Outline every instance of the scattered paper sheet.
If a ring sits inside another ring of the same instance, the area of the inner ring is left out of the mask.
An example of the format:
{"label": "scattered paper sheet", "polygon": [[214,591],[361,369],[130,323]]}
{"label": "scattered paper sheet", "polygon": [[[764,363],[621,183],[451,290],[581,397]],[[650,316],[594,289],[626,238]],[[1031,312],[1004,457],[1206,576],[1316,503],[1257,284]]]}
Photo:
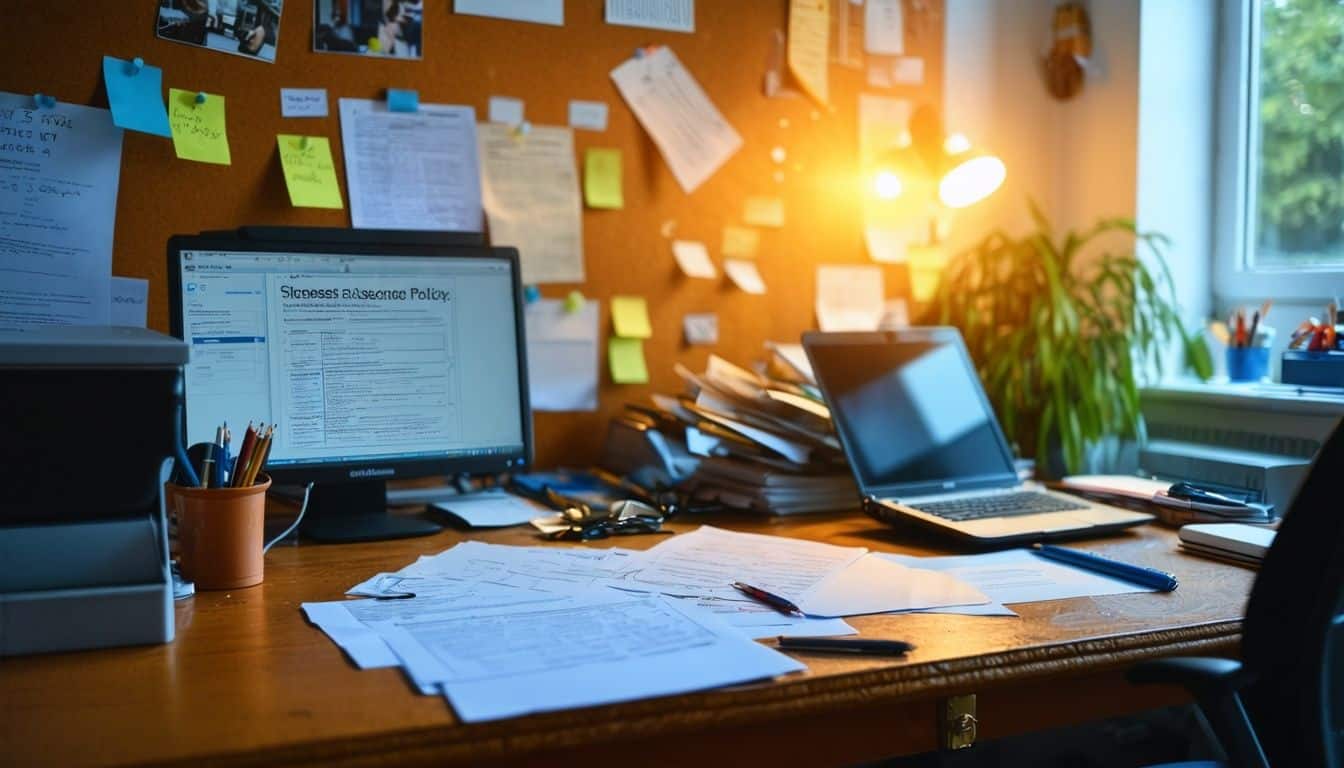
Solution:
{"label": "scattered paper sheet", "polygon": [[824,107],[829,104],[828,76],[829,72],[830,0],[791,0],[789,10],[789,30],[787,40],[787,59],[789,70],[808,95]]}
{"label": "scattered paper sheet", "polygon": [[225,97],[215,94],[206,94],[205,102],[198,102],[198,93],[171,88],[169,94],[170,114],[170,127],[177,158],[212,164],[231,165],[231,159],[226,126]]}
{"label": "scattered paper sheet", "polygon": [[735,285],[744,292],[755,295],[762,295],[766,293],[766,286],[754,261],[742,259],[724,259],[724,271]]}
{"label": "scattered paper sheet", "polygon": [[584,190],[585,201],[590,208],[618,210],[623,208],[622,155],[620,149],[602,148],[589,148],[585,153]]}
{"label": "scattered paper sheet", "polygon": [[818,618],[783,614],[772,608],[756,602],[738,599],[732,600],[711,597],[707,598],[678,598],[711,613],[746,636],[755,639],[772,638],[784,635],[794,637],[830,637],[854,635],[859,632],[841,618]]}
{"label": "scattered paper sheet", "polygon": [[606,131],[608,122],[608,106],[605,102],[574,100],[570,100],[568,107],[568,121],[571,128],[598,131]]}
{"label": "scattered paper sheet", "polygon": [[621,94],[660,151],[677,181],[686,193],[692,193],[742,147],[742,139],[709,99],[700,86],[668,47],[661,47],[651,54],[629,59],[612,71],[611,76]]}
{"label": "scattered paper sheet", "polygon": [[478,232],[482,230],[480,180],[478,168],[475,114],[472,107],[424,104],[414,113],[389,112],[384,101],[341,98],[339,104],[343,147],[353,227]]}
{"label": "scattered paper sheet", "polygon": [[525,312],[530,400],[533,411],[595,411],[598,405],[599,343],[599,308],[596,302],[585,302],[574,311],[569,311],[562,300],[543,299],[527,305]]}
{"label": "scattered paper sheet", "polygon": [[558,26],[564,26],[564,0],[454,0],[455,13],[484,16]]}
{"label": "scattered paper sheet", "polygon": [[743,220],[747,223],[756,226],[778,228],[785,226],[785,210],[783,201],[780,197],[764,196],[753,196],[747,198],[744,204]]}
{"label": "scattered paper sheet", "polygon": [[639,27],[689,33],[694,32],[695,0],[662,0],[658,2],[646,2],[639,0],[606,0],[606,12],[605,19],[608,24]]}
{"label": "scattered paper sheet", "polygon": [[613,382],[619,384],[641,384],[648,383],[649,377],[643,351],[642,340],[635,338],[623,338],[612,336],[608,341],[608,357]]}
{"label": "scattered paper sheet", "polygon": [[839,331],[876,331],[884,311],[884,291],[882,270],[877,266],[844,266],[822,265],[817,268],[816,279],[816,315],[820,330],[828,332]]}
{"label": "scattered paper sheet", "polygon": [[292,206],[337,209],[344,207],[327,137],[303,136],[281,134],[277,136],[277,145]]}
{"label": "scattered paper sheet", "polygon": [[734,225],[725,225],[723,228],[721,248],[723,258],[754,258],[759,248],[760,234],[758,230]]}
{"label": "scattered paper sheet", "polygon": [[859,97],[859,149],[861,163],[866,167],[878,162],[889,152],[898,147],[904,137],[908,135],[908,124],[912,109],[911,103],[907,100],[884,97],[861,93]]}
{"label": "scattered paper sheet", "polygon": [[865,0],[865,49],[867,53],[882,55],[901,55],[904,49],[904,40],[902,10],[902,0]]}
{"label": "scattered paper sheet", "polygon": [[484,204],[490,227],[490,241],[496,246],[515,246],[519,251],[524,284],[584,281],[582,217],[578,175],[575,165],[572,129],[562,127],[535,126],[525,135],[516,135],[509,126],[482,123],[479,136]]}
{"label": "scattered paper sheet", "polygon": [[611,316],[616,335],[625,338],[645,339],[652,337],[652,330],[647,308],[647,301],[642,297],[616,296],[611,299]]}
{"label": "scattered paper sheet", "polygon": [[487,489],[433,504],[434,508],[455,516],[474,528],[504,527],[523,524],[540,515],[546,514],[549,510],[529,500],[510,493],[502,489]]}
{"label": "scattered paper sheet", "polygon": [[489,122],[517,126],[524,122],[524,114],[525,106],[523,100],[511,97],[497,96],[490,96],[488,103],[488,116]]}
{"label": "scattered paper sheet", "polygon": [[913,566],[897,569],[891,568],[896,562],[869,553],[797,597],[796,604],[810,616],[833,617],[959,606],[975,606],[988,604],[991,600],[978,589],[956,577],[940,571]]}
{"label": "scattered paper sheet", "polygon": [[995,603],[1007,604],[1154,591],[1131,583],[1041,558],[1023,548],[977,555],[942,557],[918,557],[881,553],[879,557],[914,568],[940,571],[956,577],[982,591]]}
{"label": "scattered paper sheet", "polygon": [[112,248],[123,134],[106,110],[58,102],[53,108],[35,109],[32,94],[0,94],[0,224],[0,329],[49,324],[105,324],[109,323]]}
{"label": "scattered paper sheet", "polygon": [[122,128],[167,137],[172,135],[162,96],[162,69],[146,64],[136,73],[133,63],[105,55],[103,61],[104,80],[114,124]]}
{"label": "scattered paper sheet", "polygon": [[683,321],[683,327],[686,343],[696,345],[713,345],[718,343],[719,332],[718,327],[718,316],[714,313],[692,313],[684,316]]}
{"label": "scattered paper sheet", "polygon": [[921,85],[924,80],[924,59],[920,57],[899,57],[892,64],[892,78],[896,83],[904,85]]}
{"label": "scattered paper sheet", "polygon": [[323,88],[281,88],[280,94],[282,118],[310,118],[327,117],[329,113],[327,90]]}
{"label": "scattered paper sheet", "polygon": [[684,274],[689,277],[694,278],[712,279],[717,277],[717,272],[704,244],[696,241],[673,240],[672,247],[675,260]]}
{"label": "scattered paper sheet", "polygon": [[111,286],[111,299],[109,324],[117,326],[128,326],[144,328],[147,324],[147,302],[148,280],[136,278],[113,276]]}

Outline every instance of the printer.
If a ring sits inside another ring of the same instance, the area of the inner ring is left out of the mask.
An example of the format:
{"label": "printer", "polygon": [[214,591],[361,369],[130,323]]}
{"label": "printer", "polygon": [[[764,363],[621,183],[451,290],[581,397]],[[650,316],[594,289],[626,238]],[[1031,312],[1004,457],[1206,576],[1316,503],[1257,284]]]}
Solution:
{"label": "printer", "polygon": [[183,341],[140,328],[91,326],[46,326],[0,333],[0,489],[0,656],[112,646],[170,642],[174,636],[173,588],[162,490],[171,469],[188,351]]}

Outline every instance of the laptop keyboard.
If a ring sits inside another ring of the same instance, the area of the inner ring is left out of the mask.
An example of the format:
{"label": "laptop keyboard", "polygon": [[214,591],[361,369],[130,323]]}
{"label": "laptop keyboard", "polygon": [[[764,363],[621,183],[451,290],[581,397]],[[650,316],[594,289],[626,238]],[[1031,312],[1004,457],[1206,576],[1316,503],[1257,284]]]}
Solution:
{"label": "laptop keyboard", "polygon": [[911,506],[923,512],[956,522],[996,517],[1007,517],[1085,509],[1089,506],[1083,502],[1031,491],[1016,492],[921,504]]}

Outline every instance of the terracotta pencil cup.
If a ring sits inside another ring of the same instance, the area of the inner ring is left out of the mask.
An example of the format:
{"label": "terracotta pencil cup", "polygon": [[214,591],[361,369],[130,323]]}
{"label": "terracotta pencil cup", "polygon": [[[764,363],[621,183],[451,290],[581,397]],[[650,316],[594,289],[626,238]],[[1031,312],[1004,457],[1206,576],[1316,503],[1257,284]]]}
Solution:
{"label": "terracotta pencil cup", "polygon": [[201,590],[227,590],[253,586],[263,582],[263,551],[265,495],[271,484],[270,477],[262,474],[254,485],[244,488],[198,488],[168,485],[176,512],[180,565],[183,576]]}

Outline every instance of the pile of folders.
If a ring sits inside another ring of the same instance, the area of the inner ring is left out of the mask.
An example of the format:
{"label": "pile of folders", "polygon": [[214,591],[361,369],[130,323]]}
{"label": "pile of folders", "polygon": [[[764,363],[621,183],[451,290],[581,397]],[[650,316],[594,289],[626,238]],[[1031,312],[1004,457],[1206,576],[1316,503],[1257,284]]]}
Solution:
{"label": "pile of folders", "polygon": [[779,515],[854,509],[860,501],[827,409],[814,383],[802,349],[797,345],[767,344],[768,359],[748,370],[711,354],[704,372],[697,374],[678,364],[675,370],[686,386],[682,394],[654,394],[650,405],[630,404],[613,423],[604,463],[610,468],[648,482],[652,472],[659,483],[674,483],[698,502]]}

